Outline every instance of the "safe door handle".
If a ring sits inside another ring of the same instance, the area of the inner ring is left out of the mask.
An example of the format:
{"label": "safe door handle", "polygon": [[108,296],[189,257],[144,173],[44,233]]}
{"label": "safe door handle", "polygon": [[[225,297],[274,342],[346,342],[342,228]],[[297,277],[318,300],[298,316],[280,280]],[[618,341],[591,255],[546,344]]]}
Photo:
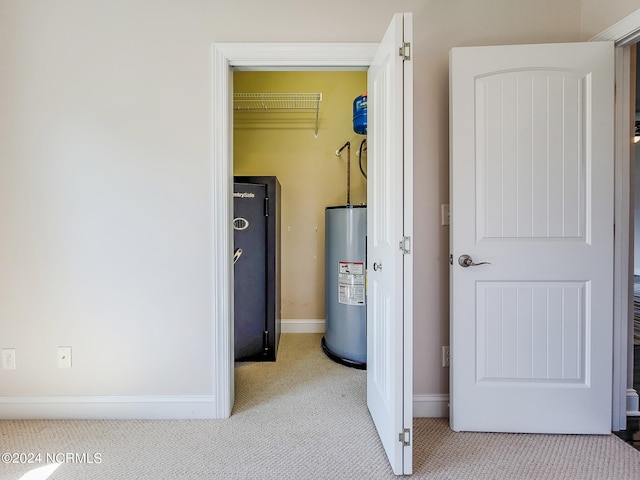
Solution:
{"label": "safe door handle", "polygon": [[491,264],[490,262],[484,262],[474,263],[473,259],[469,256],[469,255],[465,254],[459,257],[458,261],[460,266],[467,268],[467,267]]}
{"label": "safe door handle", "polygon": [[377,271],[382,270],[382,264],[380,263],[374,263],[373,266],[374,271]]}

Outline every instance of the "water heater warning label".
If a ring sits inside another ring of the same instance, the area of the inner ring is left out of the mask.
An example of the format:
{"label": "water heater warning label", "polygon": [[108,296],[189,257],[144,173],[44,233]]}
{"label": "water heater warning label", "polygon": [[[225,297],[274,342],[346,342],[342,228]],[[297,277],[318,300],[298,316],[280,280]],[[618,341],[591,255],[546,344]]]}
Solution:
{"label": "water heater warning label", "polygon": [[338,287],[339,291],[338,300],[340,304],[363,306],[365,305],[365,287],[364,262],[339,262],[338,283]]}

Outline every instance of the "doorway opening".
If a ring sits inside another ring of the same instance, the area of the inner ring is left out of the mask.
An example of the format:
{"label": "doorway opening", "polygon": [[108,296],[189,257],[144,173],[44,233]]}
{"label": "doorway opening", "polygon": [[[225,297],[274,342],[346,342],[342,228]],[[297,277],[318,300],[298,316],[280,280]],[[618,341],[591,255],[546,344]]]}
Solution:
{"label": "doorway opening", "polygon": [[233,215],[232,191],[233,187],[233,125],[232,94],[234,85],[233,70],[367,70],[371,64],[379,44],[375,43],[355,44],[289,44],[285,46],[269,44],[218,44],[213,47],[213,76],[212,109],[213,136],[212,147],[212,181],[214,186],[212,200],[213,230],[220,233],[212,247],[212,266],[213,278],[212,307],[213,311],[212,342],[216,347],[213,360],[214,368],[213,388],[216,395],[214,414],[217,419],[229,417],[234,401],[234,372],[232,330],[233,277],[228,254],[233,248],[233,231],[229,228]]}
{"label": "doorway opening", "polygon": [[[367,87],[367,72],[363,70],[335,71],[261,71],[243,70],[233,72],[234,94],[239,100],[233,111],[233,176],[276,176],[281,186],[280,270],[281,274],[281,313],[283,333],[319,333],[324,331],[325,307],[325,207],[347,204],[362,205],[366,203],[367,191],[366,179],[361,172],[366,172],[366,136],[353,132],[352,107],[354,99],[365,92]],[[271,108],[244,108],[243,99],[256,97],[269,98],[276,95],[298,97],[318,95],[317,110],[276,105]],[[351,148],[336,153],[348,141]]]}

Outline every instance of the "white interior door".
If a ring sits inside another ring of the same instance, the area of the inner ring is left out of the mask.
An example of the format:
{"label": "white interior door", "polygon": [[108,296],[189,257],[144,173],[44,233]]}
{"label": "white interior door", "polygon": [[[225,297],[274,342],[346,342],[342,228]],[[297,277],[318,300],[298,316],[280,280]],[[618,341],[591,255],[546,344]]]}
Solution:
{"label": "white interior door", "polygon": [[[612,388],[613,192],[614,44],[592,42],[581,44],[532,45],[452,49],[451,58],[451,427],[455,430],[556,433],[609,433],[611,429]],[[469,255],[473,262],[490,264],[463,266],[463,255]]]}
{"label": "white interior door", "polygon": [[403,48],[405,42],[411,42],[411,14],[396,14],[376,52],[368,74],[368,181],[367,258],[368,280],[367,317],[367,404],[394,472],[398,474],[409,474],[412,470],[412,309],[412,274],[409,241],[403,242],[403,237],[411,237],[412,219],[412,77],[411,62],[403,53],[409,53],[409,48]]}

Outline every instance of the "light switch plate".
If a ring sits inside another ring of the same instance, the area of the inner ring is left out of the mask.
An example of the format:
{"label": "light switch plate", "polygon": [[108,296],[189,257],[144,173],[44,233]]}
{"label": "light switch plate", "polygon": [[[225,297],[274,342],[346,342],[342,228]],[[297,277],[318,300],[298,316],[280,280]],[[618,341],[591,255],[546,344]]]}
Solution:
{"label": "light switch plate", "polygon": [[72,350],[70,346],[60,346],[57,351],[58,365],[59,368],[71,368],[72,364]]}

